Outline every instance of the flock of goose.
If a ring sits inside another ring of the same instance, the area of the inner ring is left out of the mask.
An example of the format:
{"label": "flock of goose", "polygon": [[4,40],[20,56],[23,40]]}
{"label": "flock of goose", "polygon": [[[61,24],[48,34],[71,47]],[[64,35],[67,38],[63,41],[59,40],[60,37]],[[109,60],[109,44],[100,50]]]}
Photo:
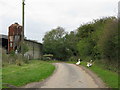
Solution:
{"label": "flock of goose", "polygon": [[[91,59],[89,63],[88,61],[86,66],[88,67],[91,67],[92,65],[92,60]],[[77,61],[76,65],[79,65],[81,62],[80,58],[79,60],[78,58],[78,63]]]}

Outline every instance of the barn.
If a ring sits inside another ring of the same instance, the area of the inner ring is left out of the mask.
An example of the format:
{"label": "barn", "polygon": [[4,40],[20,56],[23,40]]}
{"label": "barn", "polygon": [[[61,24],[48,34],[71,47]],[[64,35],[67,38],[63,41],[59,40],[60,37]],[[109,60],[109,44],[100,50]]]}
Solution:
{"label": "barn", "polygon": [[[16,24],[11,24],[13,25],[9,26],[8,31],[8,36],[6,35],[2,35],[1,33],[0,38],[0,47],[1,47],[7,52],[5,53],[10,53],[10,51],[12,51],[13,49],[13,51],[17,50],[20,51],[21,49],[21,43],[20,45],[21,41],[21,39],[22,35],[21,37],[22,33],[22,26],[17,23],[14,23]],[[32,40],[24,39],[24,41],[28,47],[29,51],[28,49],[28,52],[25,53],[30,56],[32,60],[33,59],[40,59],[42,56],[42,44],[34,40]]]}

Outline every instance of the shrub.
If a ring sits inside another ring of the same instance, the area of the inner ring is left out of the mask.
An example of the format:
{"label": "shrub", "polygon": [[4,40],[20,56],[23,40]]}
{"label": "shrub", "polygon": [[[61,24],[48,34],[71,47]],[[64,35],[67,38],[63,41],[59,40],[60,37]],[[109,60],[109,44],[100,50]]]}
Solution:
{"label": "shrub", "polygon": [[78,61],[78,57],[73,56],[69,58],[69,61]]}

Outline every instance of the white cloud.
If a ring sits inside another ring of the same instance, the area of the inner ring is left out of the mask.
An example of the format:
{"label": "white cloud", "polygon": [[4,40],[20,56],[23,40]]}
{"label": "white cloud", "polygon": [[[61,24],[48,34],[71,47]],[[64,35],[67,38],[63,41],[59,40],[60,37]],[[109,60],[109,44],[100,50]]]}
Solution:
{"label": "white cloud", "polygon": [[[117,16],[117,4],[119,0],[25,0],[26,5],[25,6],[25,34],[28,38],[33,39],[37,39],[35,40],[41,41],[45,32],[57,27],[57,26],[61,26],[65,28],[68,32],[69,31],[76,29],[80,24],[85,23],[104,16]],[[0,29],[0,31],[1,29],[3,34],[7,34],[8,31],[7,30],[8,26],[17,21],[21,24],[21,20],[22,14],[21,15],[22,10],[21,5],[22,0],[1,0],[0,3],[0,11],[2,11],[0,14],[0,23],[2,26]]]}

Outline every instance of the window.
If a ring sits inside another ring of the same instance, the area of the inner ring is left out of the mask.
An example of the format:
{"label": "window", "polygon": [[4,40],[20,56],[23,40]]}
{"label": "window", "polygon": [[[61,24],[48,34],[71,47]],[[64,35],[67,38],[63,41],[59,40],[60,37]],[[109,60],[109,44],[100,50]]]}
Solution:
{"label": "window", "polygon": [[10,43],[10,47],[12,47],[12,45],[14,44]]}
{"label": "window", "polygon": [[10,36],[10,40],[12,43],[13,39],[13,36]]}

